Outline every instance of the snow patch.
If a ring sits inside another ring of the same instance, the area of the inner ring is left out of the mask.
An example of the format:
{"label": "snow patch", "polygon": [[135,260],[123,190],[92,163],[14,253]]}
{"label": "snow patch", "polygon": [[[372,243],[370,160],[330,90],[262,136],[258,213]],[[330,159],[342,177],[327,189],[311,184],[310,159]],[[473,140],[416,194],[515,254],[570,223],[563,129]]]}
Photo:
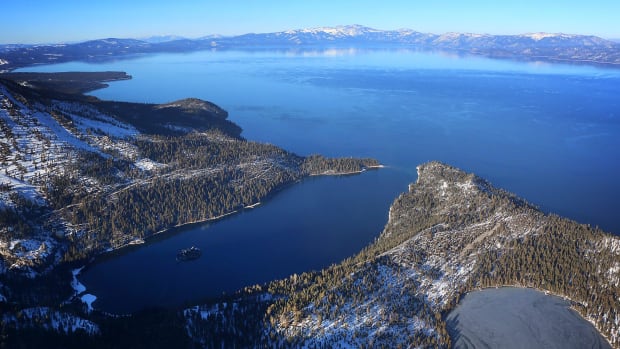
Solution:
{"label": "snow patch", "polygon": [[74,122],[80,131],[86,132],[93,131],[99,134],[106,135],[116,138],[128,138],[136,136],[139,132],[135,128],[117,121],[109,117],[102,115],[98,115],[98,120],[83,117],[71,114],[71,117]]}
{"label": "snow patch", "polygon": [[147,158],[143,158],[141,159],[140,159],[135,162],[135,166],[144,171],[150,171],[157,170],[157,169],[165,167],[167,165],[159,163]]}
{"label": "snow patch", "polygon": [[90,312],[93,310],[92,304],[97,298],[97,297],[91,294],[85,294],[80,297],[81,301],[87,305],[87,311]]}
{"label": "snow patch", "polygon": [[77,276],[81,271],[84,267],[79,267],[81,268],[74,269],[72,270],[72,274],[73,278],[71,284],[71,285],[75,292],[75,295],[78,295],[86,291],[86,287],[82,284],[81,284],[77,278]]}
{"label": "snow patch", "polygon": [[51,131],[57,140],[66,144],[73,146],[73,147],[91,152],[95,152],[99,153],[99,151],[91,146],[85,142],[79,139],[68,130],[59,124],[52,116],[47,113],[40,112],[36,112],[33,116],[41,124]]}
{"label": "snow patch", "polygon": [[549,33],[540,32],[538,33],[530,33],[522,35],[523,37],[527,37],[536,41],[539,41],[546,38],[570,38],[575,37],[572,35]]}
{"label": "snow patch", "polygon": [[334,36],[357,36],[372,32],[381,32],[375,29],[365,27],[358,25],[350,25],[348,26],[327,27],[307,28],[309,29],[291,30],[284,32],[287,34],[297,34],[301,33],[308,34],[326,34]]}
{"label": "snow patch", "polygon": [[[0,185],[6,185],[10,186],[12,191],[16,191],[21,197],[27,200],[36,205],[41,206],[45,205],[45,200],[34,185],[28,184],[28,183],[6,175],[0,173]],[[9,202],[8,197],[6,200],[2,200],[3,203],[8,204]]]}

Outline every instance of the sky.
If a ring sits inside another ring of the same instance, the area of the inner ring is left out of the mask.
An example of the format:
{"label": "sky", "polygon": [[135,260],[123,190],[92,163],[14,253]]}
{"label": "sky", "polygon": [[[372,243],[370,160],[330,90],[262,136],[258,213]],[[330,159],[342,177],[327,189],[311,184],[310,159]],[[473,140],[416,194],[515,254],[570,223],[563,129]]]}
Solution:
{"label": "sky", "polygon": [[230,0],[222,1],[200,0],[176,0],[172,1],[146,0],[7,0],[0,3],[0,44],[19,43],[48,43],[71,42],[113,37],[120,38],[141,38],[160,35],[176,35],[192,38],[215,34],[228,35],[272,32],[303,28],[356,24],[387,30],[405,28],[427,33],[463,32],[497,34],[515,34],[543,32],[597,35],[606,38],[620,38],[620,0],[561,1],[529,0],[510,1],[460,0],[268,0]]}

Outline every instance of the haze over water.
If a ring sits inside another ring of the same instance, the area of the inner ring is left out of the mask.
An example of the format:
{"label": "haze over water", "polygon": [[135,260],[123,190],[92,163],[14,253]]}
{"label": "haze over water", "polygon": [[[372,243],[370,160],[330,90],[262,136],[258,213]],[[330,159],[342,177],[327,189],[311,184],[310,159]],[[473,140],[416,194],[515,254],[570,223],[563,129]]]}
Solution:
{"label": "haze over water", "polygon": [[[330,156],[375,157],[391,169],[341,179],[335,184],[330,179],[302,183],[296,197],[285,198],[289,203],[326,199],[326,195],[341,195],[344,199],[333,204],[316,205],[294,220],[281,215],[277,199],[296,188],[288,189],[254,212],[231,218],[210,227],[244,224],[251,230],[248,218],[262,210],[271,217],[259,228],[268,243],[260,244],[260,237],[245,248],[268,252],[286,247],[286,243],[270,240],[271,224],[285,224],[284,231],[294,230],[311,237],[317,227],[299,228],[301,218],[323,221],[320,229],[329,231],[321,238],[344,234],[350,237],[365,226],[370,227],[355,244],[328,256],[308,256],[303,263],[275,263],[259,282],[314,268],[321,268],[349,256],[378,235],[387,219],[387,206],[416,179],[415,167],[424,161],[439,160],[481,175],[495,185],[516,193],[540,208],[620,234],[620,201],[620,79],[620,70],[493,60],[476,57],[461,57],[447,54],[400,51],[327,50],[323,51],[204,52],[147,56],[103,64],[72,63],[27,69],[31,71],[85,71],[122,70],[133,76],[132,80],[111,83],[109,88],[96,91],[92,95],[105,99],[140,102],[161,103],[189,97],[196,97],[212,101],[228,111],[232,120],[240,125],[247,139],[272,143],[300,154],[320,153]],[[144,265],[148,252],[163,243],[172,262],[176,250],[182,243],[169,243],[189,234],[183,233],[114,259],[115,273],[124,268],[125,279],[135,279],[141,269],[132,265]],[[85,275],[85,282],[104,302],[106,290],[93,274],[97,270],[102,273],[110,261],[93,266]],[[230,282],[225,275],[209,283],[223,286],[211,295],[231,290],[251,278],[240,275],[238,282]],[[242,238],[221,248],[223,254],[251,243]],[[349,214],[325,215],[330,211],[339,210],[346,203]],[[179,267],[160,267],[159,278]],[[369,207],[378,212],[362,214]],[[176,298],[181,301],[192,297],[186,295]],[[352,194],[357,189],[366,194]]]}

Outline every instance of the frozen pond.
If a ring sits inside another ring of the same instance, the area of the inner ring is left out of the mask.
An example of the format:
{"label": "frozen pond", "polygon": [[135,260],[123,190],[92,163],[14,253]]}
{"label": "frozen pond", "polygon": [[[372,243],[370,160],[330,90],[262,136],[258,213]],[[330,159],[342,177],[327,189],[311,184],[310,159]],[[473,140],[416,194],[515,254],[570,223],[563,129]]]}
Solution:
{"label": "frozen pond", "polygon": [[447,318],[449,332],[455,348],[611,348],[608,343],[591,324],[570,308],[570,303],[562,298],[547,295],[534,289],[511,288],[500,288],[477,291],[467,294]]}

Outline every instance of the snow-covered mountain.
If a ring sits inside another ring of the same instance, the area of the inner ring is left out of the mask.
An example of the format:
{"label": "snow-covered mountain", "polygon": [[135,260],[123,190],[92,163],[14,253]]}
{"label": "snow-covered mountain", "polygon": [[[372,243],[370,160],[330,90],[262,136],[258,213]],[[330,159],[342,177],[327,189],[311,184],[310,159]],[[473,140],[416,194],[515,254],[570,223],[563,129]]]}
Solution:
{"label": "snow-covered mountain", "polygon": [[157,36],[153,36],[139,39],[143,41],[144,41],[148,43],[154,44],[173,41],[187,39],[183,37],[176,35],[159,35]]}
{"label": "snow-covered mountain", "polygon": [[620,43],[593,36],[555,33],[530,33],[519,35],[500,35],[465,33],[446,33],[442,34],[422,33],[411,29],[381,30],[359,25],[310,28],[270,33],[252,33],[236,36],[226,37],[215,35],[205,36],[198,39],[189,39],[173,36],[156,37],[143,40],[127,39],[103,39],[74,44],[29,46],[7,45],[0,49],[0,72],[37,64],[76,61],[98,61],[114,59],[118,57],[141,53],[168,52],[185,52],[210,49],[250,49],[335,47],[402,48],[421,50],[441,50],[480,55],[497,58],[506,58],[524,60],[557,61],[576,62],[586,64],[600,64],[615,65],[620,64]]}

